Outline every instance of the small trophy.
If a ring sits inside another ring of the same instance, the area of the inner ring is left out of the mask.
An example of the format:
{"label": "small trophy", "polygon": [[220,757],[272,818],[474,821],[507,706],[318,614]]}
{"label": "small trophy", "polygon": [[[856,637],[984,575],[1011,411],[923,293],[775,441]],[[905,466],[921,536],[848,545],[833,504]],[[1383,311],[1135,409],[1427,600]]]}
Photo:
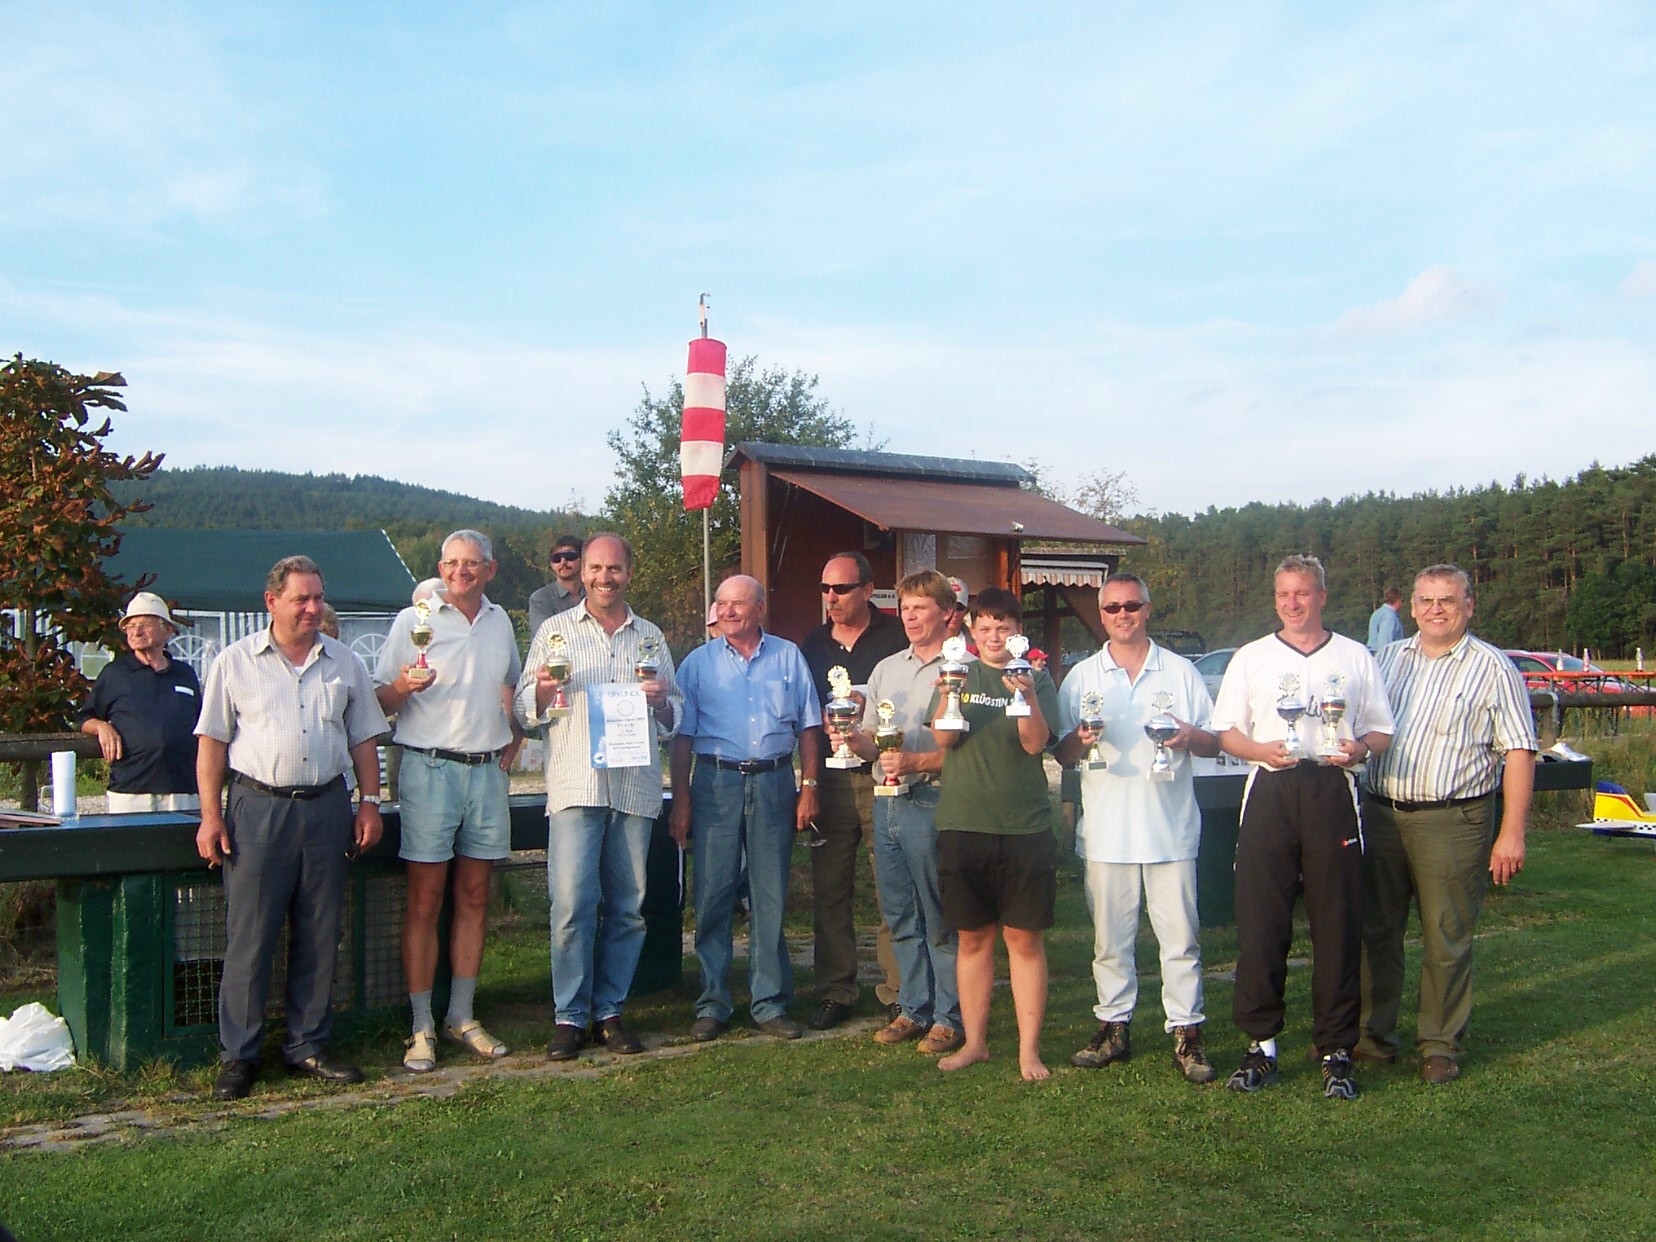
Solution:
{"label": "small trophy", "polygon": [[1167,748],[1167,742],[1177,736],[1180,727],[1177,721],[1169,712],[1173,702],[1172,696],[1165,692],[1157,692],[1151,696],[1151,704],[1157,712],[1144,726],[1145,733],[1156,745],[1154,761],[1147,774],[1149,780],[1159,782],[1173,781],[1175,775],[1171,766],[1171,753]]}
{"label": "small trophy", "polygon": [[544,714],[547,719],[570,716],[572,710],[568,699],[567,684],[573,671],[566,638],[562,634],[552,633],[549,639],[546,670],[554,685],[552,697]]}
{"label": "small trophy", "polygon": [[661,663],[657,645],[653,638],[645,638],[641,643],[635,662],[634,671],[636,680],[641,683],[655,680],[659,674]]}
{"label": "small trophy", "polygon": [[410,633],[410,641],[418,650],[417,661],[408,669],[407,676],[410,682],[423,685],[435,676],[427,661],[426,649],[434,639],[434,632],[429,623],[430,603],[423,599],[413,605],[415,616],[415,624]]}
{"label": "small trophy", "polygon": [[1279,682],[1279,698],[1276,705],[1277,714],[1287,723],[1287,732],[1284,742],[1289,755],[1295,758],[1306,757],[1296,727],[1297,723],[1308,711],[1307,705],[1300,695],[1300,678],[1292,673],[1283,676]]}
{"label": "small trophy", "polygon": [[824,707],[824,714],[831,727],[831,731],[839,737],[838,747],[825,762],[826,767],[838,769],[855,769],[863,766],[863,761],[851,751],[846,735],[860,714],[856,701],[852,699],[852,688],[848,670],[842,666],[835,666],[827,672],[832,696]]}
{"label": "small trophy", "polygon": [[946,696],[944,710],[935,720],[932,727],[939,730],[961,732],[969,731],[970,724],[961,713],[961,693],[966,683],[969,668],[966,662],[967,644],[963,637],[956,635],[945,640],[942,647],[943,662],[940,668],[939,683]]}
{"label": "small trophy", "polygon": [[[881,752],[901,750],[905,733],[893,723],[896,709],[892,701],[883,698],[876,705],[876,713],[879,719],[879,724],[874,736],[875,744]],[[874,793],[879,796],[897,796],[903,792],[904,784],[900,777],[886,774],[875,786]]]}
{"label": "small trophy", "polygon": [[[1103,697],[1098,691],[1087,691],[1081,696],[1079,725],[1087,729],[1101,734],[1105,726],[1103,714]],[[1097,771],[1106,769],[1107,765],[1100,752],[1097,739],[1088,752],[1084,765],[1087,770]]]}
{"label": "small trophy", "polygon": [[1320,757],[1343,760],[1345,755],[1341,743],[1339,726],[1347,711],[1347,701],[1343,692],[1345,677],[1336,671],[1329,676],[1323,692],[1318,701],[1318,706],[1323,725],[1324,741],[1318,752]]}
{"label": "small trophy", "polygon": [[[1029,638],[1021,634],[1016,634],[1009,637],[1006,642],[1006,647],[1013,657],[1004,667],[1003,672],[1009,676],[1017,676],[1031,673],[1034,669],[1025,656],[1030,646]],[[1014,691],[1013,700],[1007,704],[1004,714],[1009,717],[1027,717],[1031,715],[1030,706],[1023,696],[1022,690]]]}

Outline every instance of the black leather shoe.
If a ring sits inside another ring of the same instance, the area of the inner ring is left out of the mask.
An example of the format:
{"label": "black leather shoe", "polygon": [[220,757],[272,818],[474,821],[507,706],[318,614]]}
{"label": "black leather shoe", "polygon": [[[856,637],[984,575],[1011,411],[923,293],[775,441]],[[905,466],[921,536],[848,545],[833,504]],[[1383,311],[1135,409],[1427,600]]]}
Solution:
{"label": "black leather shoe", "polygon": [[698,1042],[710,1042],[717,1039],[728,1027],[728,1023],[710,1015],[705,1015],[697,1018],[690,1029],[690,1034],[693,1041]]}
{"label": "black leather shoe", "polygon": [[758,1029],[764,1034],[783,1040],[795,1040],[801,1038],[804,1032],[802,1027],[788,1015],[783,1014],[758,1024]]}
{"label": "black leather shoe", "polygon": [[563,1061],[575,1059],[586,1042],[586,1029],[581,1026],[560,1023],[555,1026],[553,1035],[547,1047],[546,1054],[548,1061]]}
{"label": "black leather shoe", "polygon": [[213,1088],[214,1097],[221,1100],[231,1100],[244,1098],[248,1095],[258,1071],[257,1063],[245,1060],[233,1060],[224,1064]]}
{"label": "black leather shoe", "polygon": [[852,1015],[852,1006],[832,999],[824,999],[814,1014],[808,1020],[808,1024],[811,1029],[820,1031],[832,1029]]}
{"label": "black leather shoe", "polygon": [[623,1055],[632,1055],[642,1053],[645,1049],[640,1039],[625,1026],[619,1015],[604,1020],[596,1025],[594,1029],[595,1040],[612,1052]]}
{"label": "black leather shoe", "polygon": [[363,1082],[365,1076],[358,1067],[333,1062],[322,1052],[299,1061],[285,1063],[290,1075],[308,1077],[339,1084],[351,1084]]}

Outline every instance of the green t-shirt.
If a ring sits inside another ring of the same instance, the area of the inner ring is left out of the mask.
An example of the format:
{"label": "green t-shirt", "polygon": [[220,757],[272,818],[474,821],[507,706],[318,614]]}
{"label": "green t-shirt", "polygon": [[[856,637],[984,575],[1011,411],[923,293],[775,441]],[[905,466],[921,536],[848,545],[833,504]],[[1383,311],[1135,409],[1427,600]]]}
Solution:
{"label": "green t-shirt", "polygon": [[[938,830],[972,831],[1000,835],[1023,835],[1052,830],[1051,808],[1042,754],[1027,754],[1018,736],[1019,718],[1004,715],[1012,696],[1003,683],[1003,671],[979,662],[970,664],[960,708],[971,727],[945,757],[935,821]],[[1034,695],[1050,731],[1059,720],[1056,687],[1050,675],[1043,670],[1034,673]],[[934,696],[930,718],[934,717],[938,706]]]}

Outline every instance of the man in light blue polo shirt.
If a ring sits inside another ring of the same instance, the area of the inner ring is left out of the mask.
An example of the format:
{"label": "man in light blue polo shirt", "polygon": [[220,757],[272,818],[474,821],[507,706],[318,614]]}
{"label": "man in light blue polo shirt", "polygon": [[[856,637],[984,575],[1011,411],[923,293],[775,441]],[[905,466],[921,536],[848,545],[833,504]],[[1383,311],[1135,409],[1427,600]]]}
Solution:
{"label": "man in light blue polo shirt", "polygon": [[[1213,705],[1199,673],[1189,661],[1156,645],[1149,637],[1150,599],[1146,584],[1136,575],[1118,572],[1106,578],[1099,595],[1100,618],[1108,638],[1107,646],[1069,672],[1060,691],[1061,741],[1054,754],[1065,767],[1080,761],[1083,810],[1076,850],[1086,862],[1086,886],[1095,929],[1094,965],[1099,1027],[1090,1044],[1070,1059],[1079,1068],[1097,1068],[1130,1058],[1130,1025],[1137,996],[1135,953],[1142,890],[1160,950],[1165,1027],[1175,1040],[1173,1063],[1189,1082],[1208,1083],[1216,1076],[1202,1049],[1203,1002],[1197,896],[1197,859],[1201,826],[1189,755],[1217,756],[1219,739],[1207,729]],[[1148,779],[1157,751],[1144,726],[1164,710],[1178,722],[1178,733],[1166,743],[1171,755],[1172,780]],[[1096,694],[1103,730],[1082,727],[1083,701]],[[1090,767],[1086,757],[1095,743],[1106,767]]]}
{"label": "man in light blue polo shirt", "polygon": [[[684,698],[681,726],[671,748],[673,800],[670,831],[682,848],[689,842],[695,868],[696,950],[703,982],[691,1035],[698,1043],[713,1040],[728,1027],[733,1008],[727,977],[732,959],[732,913],[745,849],[750,897],[749,976],[752,1018],[762,1031],[778,1038],[797,1039],[803,1030],[786,1012],[792,996],[792,974],[783,930],[793,835],[810,827],[818,810],[817,785],[823,744],[820,709],[809,669],[797,645],[763,631],[764,590],[755,579],[741,574],[721,583],[715,598],[719,637],[688,654],[677,675]],[[795,790],[792,757],[797,742],[801,759],[800,789]]]}

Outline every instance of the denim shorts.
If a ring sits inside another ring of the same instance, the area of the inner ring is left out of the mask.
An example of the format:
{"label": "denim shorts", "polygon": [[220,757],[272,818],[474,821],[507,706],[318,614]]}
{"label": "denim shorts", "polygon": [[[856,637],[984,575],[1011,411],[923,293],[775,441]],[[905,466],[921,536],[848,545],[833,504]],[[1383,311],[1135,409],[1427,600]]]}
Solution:
{"label": "denim shorts", "polygon": [[398,801],[401,825],[400,858],[409,862],[442,863],[458,855],[479,860],[504,860],[510,853],[509,778],[496,761],[472,766],[405,749],[401,763]]}

